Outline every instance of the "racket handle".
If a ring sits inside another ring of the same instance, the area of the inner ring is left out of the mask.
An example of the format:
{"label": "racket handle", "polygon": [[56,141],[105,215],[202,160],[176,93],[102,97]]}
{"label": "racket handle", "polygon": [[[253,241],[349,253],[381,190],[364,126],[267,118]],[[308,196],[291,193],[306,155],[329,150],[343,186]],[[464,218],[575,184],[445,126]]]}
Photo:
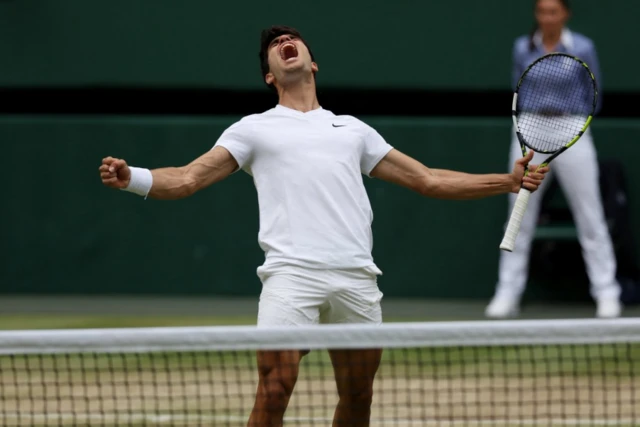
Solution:
{"label": "racket handle", "polygon": [[531,192],[525,188],[521,188],[519,192],[512,211],[504,236],[499,248],[506,251],[512,252],[515,246],[515,241],[520,229],[521,222],[526,210]]}

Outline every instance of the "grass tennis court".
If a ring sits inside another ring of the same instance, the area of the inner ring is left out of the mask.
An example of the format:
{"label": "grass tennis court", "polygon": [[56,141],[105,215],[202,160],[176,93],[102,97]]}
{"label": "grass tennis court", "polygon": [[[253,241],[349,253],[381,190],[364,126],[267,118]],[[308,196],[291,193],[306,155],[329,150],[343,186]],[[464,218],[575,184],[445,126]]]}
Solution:
{"label": "grass tennis court", "polygon": [[0,330],[43,329],[94,328],[143,327],[169,326],[246,325],[255,324],[255,317],[245,316],[178,316],[174,315],[166,316],[154,315],[156,316],[108,315],[71,314],[6,314],[0,316]]}

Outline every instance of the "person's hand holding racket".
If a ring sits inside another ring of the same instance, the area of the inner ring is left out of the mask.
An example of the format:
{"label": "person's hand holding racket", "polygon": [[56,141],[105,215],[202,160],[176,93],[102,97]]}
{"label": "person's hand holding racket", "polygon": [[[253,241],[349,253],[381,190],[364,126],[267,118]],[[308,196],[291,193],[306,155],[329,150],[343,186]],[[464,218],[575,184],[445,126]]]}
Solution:
{"label": "person's hand holding racket", "polygon": [[526,155],[515,162],[512,174],[514,180],[513,193],[519,193],[522,188],[524,188],[531,192],[535,192],[542,183],[544,176],[549,170],[549,166],[544,166],[529,164],[534,155],[534,151],[529,151]]}
{"label": "person's hand holding racket", "polygon": [[[516,134],[520,143],[524,159],[531,151],[548,155],[541,166],[545,167],[555,158],[577,142],[590,125],[594,114],[598,95],[595,78],[585,63],[576,57],[563,53],[552,53],[540,57],[527,68],[519,79],[513,98],[512,113]],[[522,219],[526,210],[531,192],[525,184],[519,191],[500,248],[507,251],[513,251]],[[537,170],[530,166],[523,171],[526,177]],[[531,150],[528,154],[527,147]]]}

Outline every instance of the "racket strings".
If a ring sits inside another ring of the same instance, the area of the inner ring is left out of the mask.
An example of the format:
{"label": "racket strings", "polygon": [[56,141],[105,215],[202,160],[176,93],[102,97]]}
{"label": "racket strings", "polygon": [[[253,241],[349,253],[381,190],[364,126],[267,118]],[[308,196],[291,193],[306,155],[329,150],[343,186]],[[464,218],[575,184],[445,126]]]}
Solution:
{"label": "racket strings", "polygon": [[538,152],[551,153],[559,150],[571,141],[584,127],[588,118],[592,114],[594,100],[596,95],[590,72],[578,61],[568,56],[559,55],[547,57],[533,65],[523,77],[519,85],[516,109],[516,119],[520,133],[529,147]]}

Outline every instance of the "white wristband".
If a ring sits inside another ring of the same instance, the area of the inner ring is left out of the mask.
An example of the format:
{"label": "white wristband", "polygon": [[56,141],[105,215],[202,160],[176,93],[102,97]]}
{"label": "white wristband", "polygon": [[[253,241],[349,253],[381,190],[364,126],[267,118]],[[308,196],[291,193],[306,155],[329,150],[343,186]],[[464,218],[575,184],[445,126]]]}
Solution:
{"label": "white wristband", "polygon": [[149,169],[134,167],[130,167],[131,175],[129,185],[125,188],[123,190],[142,196],[146,198],[148,194],[152,187],[153,181],[153,177],[151,172]]}

